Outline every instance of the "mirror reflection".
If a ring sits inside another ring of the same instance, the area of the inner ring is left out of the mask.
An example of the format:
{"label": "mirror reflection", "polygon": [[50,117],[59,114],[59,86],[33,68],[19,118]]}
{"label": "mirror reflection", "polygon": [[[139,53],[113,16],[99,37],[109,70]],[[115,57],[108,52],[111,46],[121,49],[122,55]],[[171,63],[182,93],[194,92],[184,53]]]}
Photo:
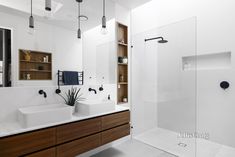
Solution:
{"label": "mirror reflection", "polygon": [[7,29],[0,28],[0,87],[11,87],[11,80],[12,82],[11,73],[11,30]]}
{"label": "mirror reflection", "polygon": [[[54,86],[58,84],[58,70],[69,72],[84,72],[84,83],[114,83],[115,73],[115,69],[114,65],[116,60],[113,49],[115,48],[115,22],[114,18],[115,14],[115,6],[113,1],[106,1],[105,6],[102,0],[87,0],[79,3],[75,0],[71,1],[52,0],[50,4],[45,4],[45,1],[37,0],[28,1],[22,0],[2,0],[0,3],[0,16],[1,20],[0,27],[0,87],[39,86]],[[94,47],[91,49],[88,47]]]}

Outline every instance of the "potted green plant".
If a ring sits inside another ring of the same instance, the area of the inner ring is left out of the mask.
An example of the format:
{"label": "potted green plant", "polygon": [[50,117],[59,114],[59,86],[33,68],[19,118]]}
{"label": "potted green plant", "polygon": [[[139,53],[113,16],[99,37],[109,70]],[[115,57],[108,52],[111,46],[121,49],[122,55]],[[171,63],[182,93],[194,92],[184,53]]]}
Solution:
{"label": "potted green plant", "polygon": [[77,107],[78,101],[81,101],[85,99],[83,97],[82,99],[82,94],[79,94],[81,89],[81,88],[78,89],[73,87],[72,88],[68,90],[69,91],[65,93],[65,96],[64,96],[60,94],[60,96],[64,99],[65,103],[66,104],[72,107],[73,107],[73,112],[76,112],[77,111]]}

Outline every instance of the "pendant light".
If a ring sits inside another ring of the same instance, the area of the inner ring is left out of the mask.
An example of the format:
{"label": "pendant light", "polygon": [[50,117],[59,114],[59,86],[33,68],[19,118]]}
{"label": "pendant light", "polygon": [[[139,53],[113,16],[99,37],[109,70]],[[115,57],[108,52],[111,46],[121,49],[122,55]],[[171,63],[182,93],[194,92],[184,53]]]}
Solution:
{"label": "pendant light", "polygon": [[82,1],[83,0],[77,0],[78,4],[78,25],[77,38],[80,39],[81,39],[81,22],[80,18],[81,14],[80,9],[81,11],[80,4]]}
{"label": "pendant light", "polygon": [[105,11],[105,0],[103,0],[103,10],[102,23],[101,33],[103,34],[107,34],[106,20]]}
{"label": "pendant light", "polygon": [[32,0],[31,1],[31,14],[29,18],[29,28],[34,29],[34,18],[32,12]]}
{"label": "pendant light", "polygon": [[45,0],[45,10],[47,11],[51,11],[51,7],[52,3],[51,0]]}

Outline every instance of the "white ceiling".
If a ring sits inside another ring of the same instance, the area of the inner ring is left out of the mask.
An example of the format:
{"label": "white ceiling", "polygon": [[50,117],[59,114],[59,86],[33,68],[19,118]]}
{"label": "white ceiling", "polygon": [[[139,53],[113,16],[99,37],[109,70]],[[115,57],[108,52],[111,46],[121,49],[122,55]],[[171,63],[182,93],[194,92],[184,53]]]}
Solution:
{"label": "white ceiling", "polygon": [[152,0],[113,0],[114,2],[118,3],[123,6],[130,9],[133,9],[141,5],[150,1]]}
{"label": "white ceiling", "polygon": [[[52,24],[74,30],[77,30],[77,26],[78,8],[78,3],[74,0],[53,0],[53,5],[52,9],[55,10],[52,12],[54,13],[49,16],[44,9],[45,5],[45,0],[33,0],[33,15],[35,16],[35,20],[36,20]],[[82,22],[82,30],[85,31],[98,25],[101,24],[102,12],[102,0],[84,0],[81,5],[81,13],[84,15],[88,16],[89,20],[87,21]],[[28,18],[30,11],[30,0],[0,0],[0,11],[5,12],[19,16],[22,16]],[[114,18],[115,14],[115,4],[112,0],[108,0],[106,3],[106,15],[108,20]]]}
{"label": "white ceiling", "polygon": [[[78,5],[76,0],[52,0],[52,10],[53,14],[48,15],[44,8],[45,0],[33,0],[33,13],[35,17],[35,20],[57,25],[57,26],[61,26],[69,29],[76,30],[77,28],[77,17]],[[83,0],[81,7],[81,14],[88,16],[89,20],[82,23],[82,30],[85,31],[98,25],[101,23],[102,11],[102,0]],[[21,16],[28,18],[30,11],[30,0],[0,0],[0,11],[6,12],[14,15]],[[106,15],[108,20],[115,17],[115,2],[127,8],[132,9],[151,0],[106,0]]]}

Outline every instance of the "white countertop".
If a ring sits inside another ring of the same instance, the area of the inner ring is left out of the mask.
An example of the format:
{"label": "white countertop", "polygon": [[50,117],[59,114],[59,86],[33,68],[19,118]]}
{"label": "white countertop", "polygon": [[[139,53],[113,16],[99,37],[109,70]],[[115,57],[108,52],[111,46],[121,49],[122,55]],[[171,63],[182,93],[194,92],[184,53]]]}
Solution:
{"label": "white countertop", "polygon": [[105,115],[119,112],[129,110],[129,108],[127,107],[125,107],[117,105],[115,106],[115,110],[108,112],[92,115],[86,116],[77,114],[72,116],[73,117],[69,120],[59,122],[55,123],[51,123],[46,125],[41,125],[36,127],[24,128],[20,125],[20,123],[16,121],[17,122],[12,122],[0,123],[0,137],[4,137],[8,136],[22,133],[35,130],[41,129],[54,126],[68,123],[73,122],[84,120],[91,118],[92,118]]}

